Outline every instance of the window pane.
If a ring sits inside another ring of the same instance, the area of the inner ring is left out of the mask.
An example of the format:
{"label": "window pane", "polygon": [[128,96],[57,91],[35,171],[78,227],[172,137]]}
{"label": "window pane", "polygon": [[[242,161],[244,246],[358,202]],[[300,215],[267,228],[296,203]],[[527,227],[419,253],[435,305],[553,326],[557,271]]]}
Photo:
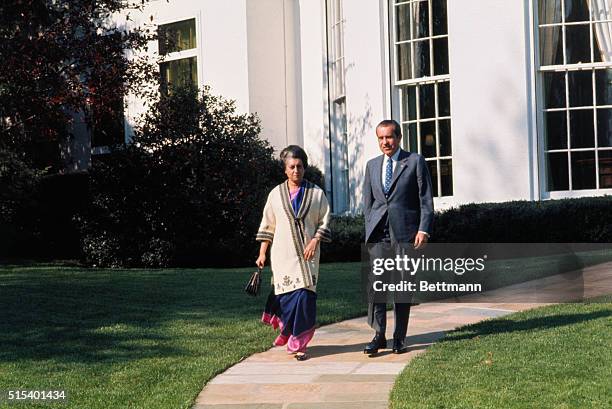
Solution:
{"label": "window pane", "polygon": [[595,70],[596,92],[596,99],[597,105],[612,105],[612,69],[607,69],[603,70]]}
{"label": "window pane", "polygon": [[426,84],[419,87],[419,114],[420,119],[431,118],[435,117],[434,84]]}
{"label": "window pane", "polygon": [[195,19],[191,19],[170,24],[160,25],[158,31],[158,42],[160,55],[164,55],[168,53],[173,52],[196,48],[196,42]]}
{"label": "window pane", "polygon": [[450,116],[450,82],[444,82],[438,83],[438,116]]}
{"label": "window pane", "polygon": [[417,144],[417,128],[416,123],[412,123],[407,125],[408,133],[408,135],[410,139],[410,145],[409,147],[411,152],[417,152],[419,151],[419,147]]}
{"label": "window pane", "polygon": [[196,57],[192,57],[190,58],[180,59],[162,63],[160,64],[160,68],[162,89],[167,90],[170,88],[188,85],[188,84],[197,86],[197,70]]}
{"label": "window pane", "polygon": [[450,119],[446,119],[444,120],[438,120],[438,130],[439,150],[440,156],[452,156],[451,134]]}
{"label": "window pane", "polygon": [[561,23],[562,10],[561,5],[561,0],[538,0],[539,13],[538,11],[539,24],[546,24]]}
{"label": "window pane", "polygon": [[433,35],[443,35],[448,34],[447,23],[447,0],[432,0],[432,13]]}
{"label": "window pane", "polygon": [[429,35],[428,3],[427,1],[419,1],[412,4],[413,21],[412,32],[412,39],[428,37]]}
{"label": "window pane", "polygon": [[398,76],[399,81],[413,78],[412,77],[411,72],[411,62],[410,43],[405,43],[397,46]]}
{"label": "window pane", "polygon": [[566,0],[564,5],[565,9],[565,22],[572,22],[589,21],[589,11],[587,1],[583,0]]}
{"label": "window pane", "polygon": [[612,151],[599,151],[599,178],[600,188],[612,188]]}
{"label": "window pane", "polygon": [[[611,38],[612,23],[599,23],[593,25],[593,44],[594,62],[612,62]],[[612,3],[610,6],[612,11]]]}
{"label": "window pane", "polygon": [[[607,7],[596,7],[596,4],[592,4],[591,9],[592,14],[592,18],[594,21],[609,20],[611,19],[611,9],[610,5]],[[593,2],[598,0],[591,0]],[[609,0],[608,0],[608,4],[609,4]]]}
{"label": "window pane", "polygon": [[593,189],[596,187],[595,172],[595,151],[587,151],[585,152],[571,152],[572,180],[572,190]]}
{"label": "window pane", "polygon": [[547,158],[548,191],[569,190],[569,173],[567,155],[567,153],[548,153]]}
{"label": "window pane", "polygon": [[452,160],[448,159],[446,160],[440,160],[440,165],[441,187],[441,196],[453,196],[452,175]]}
{"label": "window pane", "polygon": [[395,7],[396,13],[396,23],[397,37],[396,41],[404,41],[410,39],[410,4],[402,4]]}
{"label": "window pane", "polygon": [[590,44],[589,25],[573,25],[565,27],[566,33],[566,64],[573,64],[582,62],[587,63],[591,61],[590,54]]}
{"label": "window pane", "polygon": [[415,64],[414,78],[417,78],[426,76],[430,76],[430,55],[429,40],[424,40],[413,43],[414,49],[414,66]]}
{"label": "window pane", "polygon": [[541,27],[539,31],[540,37],[539,41],[540,43],[540,63],[542,66],[551,65],[559,65],[563,64],[562,30],[561,26],[554,26],[552,27]]}
{"label": "window pane", "polygon": [[402,99],[402,120],[405,121],[412,120],[416,120],[416,86],[410,86],[408,87],[404,87],[401,89]]}
{"label": "window pane", "polygon": [[553,72],[543,73],[544,91],[545,108],[561,108],[566,106],[565,95],[565,73]]}
{"label": "window pane", "polygon": [[432,193],[434,197],[438,197],[438,190],[437,177],[438,179],[437,170],[437,161],[435,160],[431,160],[426,162],[431,177],[432,187]]}
{"label": "window pane", "polygon": [[588,106],[593,106],[592,85],[592,71],[572,71],[568,72],[569,107]]}
{"label": "window pane", "polygon": [[612,109],[597,109],[597,123],[598,145],[600,147],[612,147]]}
{"label": "window pane", "polygon": [[435,121],[431,121],[427,122],[420,122],[420,132],[421,154],[426,158],[431,158],[436,157],[436,149],[435,126]]}
{"label": "window pane", "polygon": [[449,73],[448,58],[448,38],[441,38],[437,39],[433,39],[434,65],[434,75],[443,75]]}
{"label": "window pane", "polygon": [[550,150],[567,148],[567,124],[566,111],[558,111],[554,112],[545,112],[545,122],[546,126],[545,131],[546,145],[546,149]]}
{"label": "window pane", "polygon": [[594,126],[593,109],[581,110],[570,111],[570,140],[571,148],[585,148],[594,147]]}

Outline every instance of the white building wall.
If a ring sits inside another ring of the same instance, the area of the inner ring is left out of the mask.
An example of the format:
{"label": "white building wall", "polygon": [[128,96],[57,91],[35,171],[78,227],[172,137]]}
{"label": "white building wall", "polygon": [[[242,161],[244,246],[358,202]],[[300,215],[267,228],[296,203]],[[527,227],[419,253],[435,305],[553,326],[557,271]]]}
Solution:
{"label": "white building wall", "polygon": [[385,99],[387,68],[384,64],[386,44],[382,24],[385,20],[385,10],[378,1],[359,2],[344,0],[345,33],[344,37],[346,77],[346,94],[348,133],[348,154],[350,167],[349,178],[352,212],[362,211],[362,188],[365,165],[368,160],[380,154],[375,133],[375,127],[388,113]]}
{"label": "white building wall", "polygon": [[[193,0],[169,1],[158,0],[150,2],[142,12],[130,14],[133,25],[152,24],[156,25],[194,18],[196,19],[197,47],[198,86],[210,85],[212,94],[235,100],[238,111],[244,113],[251,111],[249,100],[249,67],[247,44],[247,0]],[[139,115],[147,111],[143,101],[132,96],[127,99],[127,120],[128,133]],[[149,47],[148,55],[155,59],[158,54],[158,42],[152,42]]]}
{"label": "white building wall", "polygon": [[530,119],[534,107],[531,86],[529,1],[488,0],[485,8],[481,0],[448,1],[449,49],[454,192],[453,198],[436,199],[437,208],[443,208],[454,204],[533,199],[532,148],[533,129]]}

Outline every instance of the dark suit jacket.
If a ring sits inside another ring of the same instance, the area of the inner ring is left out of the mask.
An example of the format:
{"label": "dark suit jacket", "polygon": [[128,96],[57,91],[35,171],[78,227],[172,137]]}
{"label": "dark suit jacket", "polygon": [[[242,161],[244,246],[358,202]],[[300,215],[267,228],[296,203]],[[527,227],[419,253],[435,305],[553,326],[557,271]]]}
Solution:
{"label": "dark suit jacket", "polygon": [[424,158],[418,154],[401,150],[393,173],[392,182],[388,197],[384,193],[381,179],[383,160],[383,154],[367,162],[366,168],[363,193],[364,197],[364,210],[366,231],[365,237],[367,243],[373,231],[384,216],[388,214],[391,240],[400,243],[411,242],[418,231],[431,232],[434,214],[431,178]]}

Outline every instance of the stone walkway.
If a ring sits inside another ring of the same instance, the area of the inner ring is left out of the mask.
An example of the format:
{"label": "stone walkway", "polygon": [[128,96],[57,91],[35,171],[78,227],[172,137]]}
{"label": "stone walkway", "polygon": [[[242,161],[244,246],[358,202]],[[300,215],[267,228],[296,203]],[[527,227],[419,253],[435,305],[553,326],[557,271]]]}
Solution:
{"label": "stone walkway", "polygon": [[[389,393],[396,377],[413,357],[424,352],[427,347],[440,338],[448,331],[463,325],[543,305],[541,299],[528,300],[524,303],[492,303],[478,296],[472,298],[469,303],[451,303],[423,304],[412,308],[408,331],[409,352],[399,355],[383,350],[373,358],[362,353],[365,344],[372,338],[373,334],[363,317],[319,328],[308,349],[311,359],[299,363],[280,346],[251,356],[230,368],[210,381],[196,399],[195,409],[387,409]],[[612,286],[612,264],[608,263],[586,270],[581,277],[586,297],[597,296],[599,291],[607,292]],[[574,277],[561,275],[505,288],[513,294],[520,293],[535,286],[542,288],[575,287],[568,284],[568,279],[572,282]],[[393,313],[389,311],[387,337],[391,337]]]}
{"label": "stone walkway", "polygon": [[[384,349],[373,358],[362,353],[364,345],[374,336],[363,317],[334,324],[319,328],[308,349],[311,359],[299,363],[280,346],[247,358],[211,380],[197,398],[195,409],[382,409],[387,407],[388,396],[396,377],[410,360],[450,330],[462,325],[477,322],[487,318],[502,316],[534,305],[495,304],[426,304],[413,307],[410,318],[408,342],[411,346],[409,352],[398,355]],[[393,313],[389,311],[388,322],[393,323]],[[387,336],[392,338],[392,324]]]}

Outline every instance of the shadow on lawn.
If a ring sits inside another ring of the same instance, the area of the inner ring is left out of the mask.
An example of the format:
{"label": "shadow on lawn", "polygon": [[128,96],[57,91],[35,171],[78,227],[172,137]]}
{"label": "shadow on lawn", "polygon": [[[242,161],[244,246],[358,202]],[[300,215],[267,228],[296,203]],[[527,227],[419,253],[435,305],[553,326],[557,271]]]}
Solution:
{"label": "shadow on lawn", "polygon": [[466,326],[454,332],[449,333],[441,342],[469,339],[479,336],[483,336],[497,334],[523,331],[542,330],[565,326],[587,321],[610,317],[612,316],[612,308],[604,311],[596,311],[587,313],[565,314],[553,314],[542,317],[513,320],[510,318],[493,319]]}
{"label": "shadow on lawn", "polygon": [[[85,362],[126,361],[153,357],[157,358],[193,354],[188,347],[183,348],[178,340],[188,342],[226,343],[230,345],[237,342],[235,334],[224,327],[231,321],[252,321],[261,311],[262,299],[251,299],[242,294],[242,287],[249,273],[188,270],[121,271],[65,269],[35,269],[25,268],[18,271],[9,269],[0,274],[0,362],[14,362],[51,359],[63,362]],[[236,300],[231,300],[235,286]]]}

